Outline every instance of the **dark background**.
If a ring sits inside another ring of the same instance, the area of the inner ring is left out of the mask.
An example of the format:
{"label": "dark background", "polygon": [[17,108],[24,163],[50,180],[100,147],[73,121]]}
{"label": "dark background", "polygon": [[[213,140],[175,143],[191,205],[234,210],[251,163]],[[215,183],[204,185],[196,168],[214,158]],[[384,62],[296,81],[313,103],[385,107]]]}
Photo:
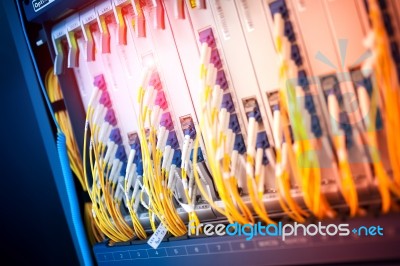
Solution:
{"label": "dark background", "polygon": [[1,265],[7,260],[16,265],[78,265],[78,262],[51,171],[31,102],[26,83],[8,23],[4,9],[3,4],[0,4],[0,107],[0,118],[1,124],[0,137],[3,154],[0,155],[1,167],[0,175],[1,185],[0,197],[1,201],[1,229],[0,234],[3,242],[1,246],[6,248],[1,251]]}

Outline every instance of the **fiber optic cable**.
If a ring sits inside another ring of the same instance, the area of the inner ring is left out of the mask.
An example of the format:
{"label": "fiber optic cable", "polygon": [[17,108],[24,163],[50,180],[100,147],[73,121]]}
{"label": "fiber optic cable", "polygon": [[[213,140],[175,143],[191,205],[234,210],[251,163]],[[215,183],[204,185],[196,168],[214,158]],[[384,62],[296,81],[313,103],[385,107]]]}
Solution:
{"label": "fiber optic cable", "polygon": [[350,209],[350,216],[356,216],[358,209],[358,197],[353,177],[351,172],[345,139],[346,137],[343,131],[339,129],[338,121],[332,118],[339,118],[339,104],[335,95],[333,93],[328,96],[328,107],[329,111],[332,121],[333,143],[337,156],[339,164],[340,182],[340,188],[343,196],[346,202]]}
{"label": "fiber optic cable", "polygon": [[[201,105],[200,122],[196,130],[203,137],[208,161],[208,167],[214,180],[216,188],[223,203],[223,207],[218,207],[208,195],[206,195],[198,174],[194,170],[194,175],[198,188],[208,202],[218,211],[225,215],[229,222],[249,223],[253,223],[254,219],[249,209],[243,201],[239,194],[237,186],[238,178],[234,170],[238,154],[233,151],[233,142],[235,138],[235,134],[227,129],[227,124],[229,120],[228,113],[225,108],[221,109],[222,91],[215,83],[216,77],[216,69],[212,64],[208,64],[211,50],[207,43],[203,43],[201,53],[200,73],[201,89]],[[193,166],[196,170],[197,166],[198,138],[196,138],[195,143]]]}
{"label": "fiber optic cable", "polygon": [[[284,22],[281,14],[277,13],[274,16],[275,29],[274,27],[274,40],[276,49],[279,56],[279,78],[281,88],[279,92],[280,114],[282,121],[282,127],[287,147],[287,158],[296,180],[301,184],[304,200],[308,208],[319,218],[334,216],[334,212],[329,205],[325,197],[321,192],[321,172],[317,155],[312,145],[306,129],[303,123],[301,113],[297,104],[294,84],[288,78],[291,73],[292,77],[296,73],[294,64],[290,60],[290,46],[283,32],[284,28]],[[292,198],[290,192],[286,170],[281,168],[282,172],[278,171],[277,173],[279,188],[283,194],[290,209],[298,221],[303,221],[306,214]],[[277,161],[278,163],[285,159],[285,154],[280,151],[278,142]],[[295,142],[295,151],[292,144],[292,140],[288,125],[289,125],[289,118],[292,124],[292,128]]]}
{"label": "fiber optic cable", "polygon": [[[103,233],[113,242],[127,241],[133,238],[136,232],[140,232],[141,225],[133,222],[133,230],[129,227],[121,213],[120,208],[122,195],[121,188],[123,179],[122,162],[126,157],[124,150],[121,145],[119,133],[115,119],[108,117],[113,115],[105,85],[103,76],[100,76],[95,78],[95,86],[88,107],[85,130],[84,142],[84,146],[87,147],[87,138],[90,134],[89,156],[90,164],[90,169],[92,173],[92,186],[90,187],[87,173],[86,164],[84,164],[85,184],[92,202],[92,211],[94,220]],[[86,147],[84,153],[83,160],[86,161],[87,157]],[[109,133],[109,140],[105,143],[107,137]]]}
{"label": "fiber optic cable", "polygon": [[[400,111],[400,98],[399,91],[400,87],[396,72],[395,64],[390,54],[391,51],[388,37],[386,32],[378,2],[375,0],[368,0],[369,12],[369,16],[372,28],[372,32],[369,36],[369,45],[372,51],[373,56],[364,67],[365,72],[369,73],[368,68],[372,68],[375,76],[373,79],[373,92],[379,88],[379,95],[382,100],[382,104],[381,109],[384,122],[389,158],[393,173],[393,180],[390,179],[385,172],[376,151],[370,149],[371,155],[376,161],[372,162],[378,179],[378,186],[382,200],[382,211],[387,212],[390,207],[390,196],[387,190],[391,190],[398,198],[400,195],[400,158],[399,154],[400,146],[400,140],[397,136],[400,129],[400,123],[397,116]],[[376,138],[370,133],[368,133],[368,139],[370,147],[378,147]],[[369,126],[373,126],[372,121]]]}
{"label": "fiber optic cable", "polygon": [[[85,189],[83,178],[83,169],[82,162],[77,143],[73,134],[72,128],[67,111],[65,110],[62,110],[55,112],[55,116],[62,130],[66,136],[67,144],[68,157],[70,162],[71,169],[80,182],[83,189]],[[47,73],[45,79],[45,85],[49,99],[53,103],[63,100],[63,96],[60,87],[58,83],[57,76],[53,74],[54,71],[52,67]]]}
{"label": "fiber optic cable", "polygon": [[[186,234],[187,230],[172,201],[173,191],[168,187],[167,172],[162,166],[161,160],[163,153],[161,148],[164,144],[157,146],[156,140],[157,132],[156,126],[160,123],[160,116],[155,114],[160,110],[153,108],[152,97],[154,93],[154,89],[151,85],[145,88],[146,81],[150,71],[146,70],[143,76],[142,82],[138,92],[138,101],[140,106],[139,119],[139,137],[141,145],[143,168],[143,189],[141,195],[141,203],[148,209],[151,225],[154,232],[155,230],[155,216],[160,221],[169,232],[175,236],[180,236]],[[143,200],[144,192],[148,197],[148,204]],[[146,129],[148,125],[148,132]],[[169,173],[173,175],[176,173]]]}

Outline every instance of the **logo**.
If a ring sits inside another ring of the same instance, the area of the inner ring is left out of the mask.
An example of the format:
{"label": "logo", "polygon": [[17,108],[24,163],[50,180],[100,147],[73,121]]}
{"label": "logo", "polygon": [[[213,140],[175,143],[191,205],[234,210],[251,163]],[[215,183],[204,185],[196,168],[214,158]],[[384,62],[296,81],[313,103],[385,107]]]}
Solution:
{"label": "logo", "polygon": [[206,236],[211,236],[215,235],[220,236],[245,236],[247,241],[251,240],[256,236],[270,236],[280,237],[284,241],[291,236],[309,236],[313,237],[318,235],[321,236],[339,236],[346,237],[352,234],[358,236],[368,236],[372,237],[377,236],[383,236],[383,229],[380,225],[374,226],[362,226],[356,227],[350,230],[350,225],[346,223],[336,224],[323,224],[319,222],[316,224],[300,224],[296,222],[293,224],[285,224],[281,223],[264,225],[260,222],[253,224],[246,224],[242,225],[236,222],[228,225],[222,224],[205,224],[201,223],[195,227],[193,220],[188,225],[188,235],[199,235],[202,230]]}
{"label": "logo", "polygon": [[37,12],[50,4],[56,0],[33,0],[32,3],[33,8],[35,12]]}

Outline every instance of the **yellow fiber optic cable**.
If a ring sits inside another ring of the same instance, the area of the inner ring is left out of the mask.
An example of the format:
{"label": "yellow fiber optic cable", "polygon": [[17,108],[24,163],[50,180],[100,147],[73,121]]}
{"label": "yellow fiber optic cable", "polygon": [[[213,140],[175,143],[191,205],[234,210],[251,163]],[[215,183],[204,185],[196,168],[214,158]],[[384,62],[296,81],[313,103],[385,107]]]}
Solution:
{"label": "yellow fiber optic cable", "polygon": [[[85,190],[82,161],[77,143],[73,134],[72,128],[67,111],[66,110],[62,110],[55,113],[55,116],[62,130],[66,136],[67,146],[67,151],[71,169],[80,182],[83,189]],[[47,92],[49,98],[52,103],[63,100],[63,96],[58,81],[57,77],[54,73],[53,68],[50,68],[46,75],[45,81],[45,85]]]}
{"label": "yellow fiber optic cable", "polygon": [[[378,3],[376,0],[368,0],[369,10],[369,15],[372,26],[372,31],[375,37],[372,49],[375,55],[375,61],[373,64],[373,68],[376,79],[374,86],[379,88],[381,98],[383,103],[381,107],[387,141],[388,152],[393,174],[393,181],[389,179],[380,162],[373,163],[378,180],[378,184],[382,199],[382,212],[388,212],[390,199],[387,190],[388,188],[399,197],[400,187],[400,140],[397,133],[400,132],[400,122],[398,118],[400,111],[400,98],[399,91],[400,87],[396,72],[395,64],[390,54],[390,47],[389,40],[387,35]],[[372,137],[368,137],[372,145],[377,144],[376,138]]]}
{"label": "yellow fiber optic cable", "polygon": [[[290,81],[288,75],[290,71],[290,47],[286,38],[283,33],[283,20],[281,14],[277,13],[274,17],[275,26],[274,37],[275,45],[278,55],[280,55],[279,68],[279,78],[281,88],[279,92],[279,99],[284,136],[286,141],[288,160],[294,176],[301,186],[305,202],[307,206],[318,218],[322,218],[326,216],[334,216],[334,212],[329,205],[325,197],[321,192],[321,176],[318,159],[314,149],[311,147],[308,134],[302,121],[302,118],[297,106],[294,86]],[[305,214],[293,199],[288,189],[289,183],[282,178],[278,178],[278,182],[285,191],[284,197],[293,213],[301,222]],[[296,153],[293,149],[291,135],[289,131],[289,117],[293,127],[294,140],[296,141]]]}

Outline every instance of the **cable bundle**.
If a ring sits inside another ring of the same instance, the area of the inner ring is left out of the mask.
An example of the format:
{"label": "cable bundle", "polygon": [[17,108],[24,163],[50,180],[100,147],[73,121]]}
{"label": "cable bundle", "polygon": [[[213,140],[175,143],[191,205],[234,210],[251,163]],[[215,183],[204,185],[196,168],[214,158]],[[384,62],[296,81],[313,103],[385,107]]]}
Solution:
{"label": "cable bundle", "polygon": [[[204,42],[202,46],[200,75],[202,88],[201,95],[201,112],[199,116],[200,120],[199,127],[197,131],[202,133],[205,146],[205,150],[208,160],[208,167],[214,180],[215,186],[223,203],[223,206],[219,206],[206,194],[196,171],[195,174],[197,184],[203,196],[215,209],[228,218],[229,222],[252,223],[254,219],[250,210],[246,205],[241,197],[238,190],[238,186],[242,181],[237,174],[240,170],[240,165],[243,165],[243,159],[237,150],[234,150],[234,143],[236,135],[232,130],[228,128],[229,120],[229,112],[224,108],[220,108],[222,100],[222,96],[223,92],[218,85],[215,85],[216,73],[216,68],[211,64],[207,64],[210,60],[211,48]],[[199,136],[197,136],[194,153],[197,155]],[[194,156],[193,164],[195,169],[197,165],[196,155]]]}
{"label": "cable bundle", "polygon": [[98,228],[109,238],[114,242],[118,242],[131,240],[135,235],[142,239],[146,237],[144,230],[138,219],[132,219],[133,229],[126,222],[121,212],[121,203],[124,193],[123,183],[125,174],[124,161],[126,160],[126,156],[114,113],[103,76],[101,75],[95,78],[93,92],[88,106],[85,129],[83,161],[86,162],[87,158],[87,138],[90,132],[89,158],[92,180],[89,182],[86,166],[84,163],[85,184],[92,203],[92,211],[94,220]]}
{"label": "cable bundle", "polygon": [[[186,138],[181,151],[167,140],[170,134],[176,134],[172,132],[173,126],[168,112],[162,114],[163,110],[160,105],[155,105],[155,98],[157,94],[157,86],[147,83],[149,75],[157,75],[156,71],[146,70],[143,76],[138,95],[139,111],[139,138],[141,147],[143,166],[143,188],[140,195],[142,204],[148,210],[150,221],[153,231],[156,231],[155,218],[174,236],[181,236],[187,233],[187,229],[185,224],[179,214],[174,203],[174,199],[188,213],[190,221],[193,221],[194,225],[199,225],[199,220],[194,210],[195,196],[193,192],[193,187],[189,186],[193,174],[189,160],[191,141]],[[178,194],[177,185],[180,181],[182,185],[186,202],[182,202]],[[179,163],[181,170],[181,177],[178,173]],[[161,123],[162,116],[165,124]]]}
{"label": "cable bundle", "polygon": [[[319,159],[311,141],[312,137],[308,133],[304,124],[299,106],[297,102],[296,95],[295,86],[289,78],[297,78],[297,70],[295,64],[290,58],[290,47],[289,42],[284,35],[284,23],[281,14],[277,13],[274,17],[275,28],[274,29],[274,37],[275,45],[279,58],[279,77],[280,83],[279,100],[279,113],[275,116],[278,120],[280,114],[281,126],[287,148],[279,149],[280,140],[275,144],[277,148],[277,161],[285,162],[288,159],[293,174],[300,185],[306,206],[311,210],[316,217],[321,218],[334,216],[334,213],[321,190],[321,171],[319,165]],[[302,221],[305,214],[296,203],[291,200],[290,192],[288,187],[287,174],[284,164],[280,172],[279,166],[277,169],[277,177],[280,184],[279,188],[281,189],[288,206],[293,213],[293,218],[297,220]],[[292,144],[292,138],[289,129],[289,120],[292,126],[294,146]],[[286,208],[282,198],[281,204],[284,209]],[[275,137],[280,133],[276,132]]]}
{"label": "cable bundle", "polygon": [[[400,159],[399,155],[400,141],[397,136],[400,131],[400,123],[398,117],[400,110],[399,80],[396,74],[396,68],[393,59],[390,54],[391,49],[378,2],[375,0],[368,0],[369,13],[372,29],[366,41],[366,46],[372,50],[372,56],[363,64],[363,72],[365,76],[371,76],[372,82],[372,90],[371,103],[359,90],[359,100],[363,99],[363,103],[364,109],[370,108],[369,117],[363,120],[367,129],[366,138],[377,180],[379,190],[382,200],[382,211],[385,212],[389,211],[391,202],[390,195],[391,190],[396,196],[400,196]],[[379,96],[382,102],[381,106],[382,110],[389,157],[393,173],[393,180],[389,177],[384,168],[379,153],[375,123],[378,98]]]}
{"label": "cable bundle", "polygon": [[[74,137],[71,124],[69,118],[67,111],[64,109],[55,111],[55,115],[56,119],[59,124],[62,131],[66,136],[66,141],[68,157],[71,169],[75,175],[78,179],[83,189],[86,190],[84,183],[84,177],[82,161],[78,146]],[[45,81],[45,85],[48,96],[53,105],[58,102],[58,103],[63,100],[63,96],[57,78],[54,74],[53,67],[47,71]]]}

